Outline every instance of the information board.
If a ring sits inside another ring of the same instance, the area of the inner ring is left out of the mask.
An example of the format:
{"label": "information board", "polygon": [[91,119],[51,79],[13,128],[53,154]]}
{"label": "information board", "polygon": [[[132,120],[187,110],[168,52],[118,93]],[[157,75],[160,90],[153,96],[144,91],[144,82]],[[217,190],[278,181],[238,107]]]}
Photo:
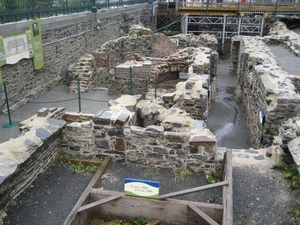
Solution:
{"label": "information board", "polygon": [[[41,25],[39,20],[33,20],[28,22],[28,28],[25,32],[2,36],[0,36],[0,68],[7,64],[15,64],[21,60],[25,58],[30,59],[28,58],[33,58],[33,63],[35,71],[36,70],[43,68],[44,64],[43,50],[42,46]],[[3,82],[2,75],[0,69],[0,84],[4,83]]]}

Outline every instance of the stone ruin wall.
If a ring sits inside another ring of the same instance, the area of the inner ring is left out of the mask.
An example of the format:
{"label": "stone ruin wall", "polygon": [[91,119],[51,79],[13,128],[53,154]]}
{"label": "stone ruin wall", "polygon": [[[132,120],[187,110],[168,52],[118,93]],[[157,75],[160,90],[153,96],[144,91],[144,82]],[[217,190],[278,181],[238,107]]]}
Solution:
{"label": "stone ruin wall", "polygon": [[[217,148],[215,137],[206,127],[205,123],[210,105],[210,97],[211,73],[216,82],[218,53],[207,47],[199,47],[199,43],[205,43],[216,48],[217,42],[215,37],[207,35],[197,37],[190,35],[180,35],[170,38],[162,34],[155,34],[148,29],[138,26],[134,26],[129,29],[129,35],[105,43],[102,47],[83,59],[85,66],[95,65],[98,78],[103,75],[102,80],[109,80],[109,93],[129,93],[129,76],[131,71],[133,84],[132,89],[132,94],[141,94],[134,96],[123,96],[119,99],[111,102],[110,110],[98,112],[90,121],[82,123],[73,115],[66,115],[64,119],[77,122],[67,125],[62,146],[65,151],[74,154],[101,156],[107,156],[148,165],[167,167],[181,166],[190,168],[196,171],[208,171],[215,168],[215,160],[214,156]],[[174,88],[173,92],[159,93],[158,98],[154,98],[153,88],[156,80],[163,82],[172,79],[179,80],[179,71],[185,71],[185,76]],[[137,102],[129,106],[125,103],[133,100]],[[196,47],[187,47],[189,41]],[[147,92],[151,87],[153,91]],[[88,63],[88,58],[93,61]]]}
{"label": "stone ruin wall", "polygon": [[[77,114],[80,119],[77,118],[75,114],[65,115],[64,119],[72,123],[68,124],[65,131],[62,145],[62,149],[67,152],[73,154],[100,156],[108,156],[116,159],[120,159],[145,165],[164,167],[179,167],[188,168],[195,171],[210,171],[215,169],[216,165],[215,156],[217,148],[215,136],[207,129],[204,121],[192,119],[187,112],[176,107],[168,109],[155,100],[143,100],[141,95],[123,95],[118,99],[110,102],[110,110],[106,111],[100,111],[93,116],[92,120],[80,123],[81,115]],[[195,84],[195,91],[200,86]],[[208,92],[204,88],[203,92]]]}
{"label": "stone ruin wall", "polygon": [[[245,112],[246,120],[250,134],[251,144],[253,148],[257,148],[261,146],[270,146],[273,144],[278,144],[278,140],[274,142],[274,137],[279,135],[282,124],[289,119],[297,116],[300,109],[300,97],[297,90],[296,83],[297,77],[282,70],[278,65],[271,51],[263,41],[263,38],[241,36],[232,39],[232,47],[231,52],[232,58],[230,72],[236,75],[238,83],[237,92],[239,97],[243,104]],[[266,114],[264,118],[260,119],[261,110]]]}
{"label": "stone ruin wall", "polygon": [[295,32],[288,29],[286,25],[283,22],[277,21],[270,25],[269,30],[268,36],[264,36],[264,40],[266,43],[279,44],[283,44],[296,56],[300,57],[300,36],[296,33]]}
{"label": "stone ruin wall", "polygon": [[66,123],[62,118],[65,112],[63,108],[42,108],[37,113],[37,114],[19,123],[19,130],[21,131],[21,135],[16,139],[12,139],[6,142],[0,144],[0,206],[3,207],[12,199],[16,198],[23,190],[25,190],[38,175],[46,170],[48,165],[54,158],[58,152],[61,141],[61,133]]}
{"label": "stone ruin wall", "polygon": [[[71,65],[68,70],[67,84],[71,84],[68,90],[72,93],[77,93],[77,81],[76,79],[79,75],[82,81],[80,84],[82,92],[88,90],[84,87],[103,86],[108,86],[108,92],[111,94],[130,94],[130,66],[132,66],[132,94],[145,93],[148,87],[153,87],[156,81],[162,82],[179,78],[179,72],[188,72],[189,65],[193,60],[187,58],[193,55],[182,54],[179,50],[183,48],[192,50],[200,46],[212,48],[212,51],[206,52],[211,59],[209,64],[204,65],[200,62],[194,63],[194,72],[201,74],[205,73],[211,75],[211,79],[210,83],[216,84],[218,55],[216,51],[217,45],[217,39],[211,35],[202,35],[198,36],[192,35],[177,35],[170,38],[162,34],[154,33],[150,30],[141,26],[133,26],[129,28],[128,35],[117,39],[108,41],[89,55],[84,56],[77,62]],[[151,61],[151,70],[149,75],[149,66],[148,61]],[[133,62],[131,65],[126,62]],[[89,80],[91,84],[87,84]]]}
{"label": "stone ruin wall", "polygon": [[[131,25],[142,23],[145,27],[150,27],[150,13],[149,4],[142,4],[133,6],[115,9],[104,10],[97,13],[80,13],[58,17],[42,18],[42,37],[44,58],[45,64],[43,69],[37,70],[33,69],[32,59],[23,59],[14,65],[6,65],[1,68],[3,79],[6,83],[9,101],[10,101],[10,109],[14,110],[44,94],[57,85],[66,74],[68,65],[77,61],[87,53],[91,53],[107,41],[118,38],[125,35]],[[27,21],[21,21],[16,23],[0,25],[0,35],[6,35],[12,32],[25,32],[28,28]],[[3,88],[0,88],[0,113],[6,113],[5,96]],[[86,86],[83,83],[82,87]]]}

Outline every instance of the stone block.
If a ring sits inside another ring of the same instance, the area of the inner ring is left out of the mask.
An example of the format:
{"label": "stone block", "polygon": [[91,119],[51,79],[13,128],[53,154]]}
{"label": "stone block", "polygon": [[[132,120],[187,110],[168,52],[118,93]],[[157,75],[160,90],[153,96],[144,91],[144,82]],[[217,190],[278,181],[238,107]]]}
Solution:
{"label": "stone block", "polygon": [[43,141],[46,141],[52,134],[47,130],[43,128],[38,128],[37,130],[36,128],[36,132],[35,135]]}
{"label": "stone block", "polygon": [[187,141],[188,137],[187,138],[186,133],[180,132],[171,132],[167,131],[169,132],[165,132],[165,134],[164,134],[167,140],[171,142],[177,142],[182,143],[186,141]]}
{"label": "stone block", "polygon": [[145,128],[144,128],[137,126],[131,126],[130,128],[132,133],[140,137],[143,137],[145,133]]}
{"label": "stone block", "polygon": [[108,128],[107,134],[112,137],[114,136],[119,137],[120,137],[124,136],[123,131],[123,129],[119,128]]}
{"label": "stone block", "polygon": [[49,109],[47,108],[42,108],[37,111],[37,116],[40,117],[46,117],[48,115],[49,111]]}
{"label": "stone block", "polygon": [[130,115],[126,113],[122,113],[122,115],[121,113],[115,122],[116,125],[118,125],[122,126],[129,120],[130,116]]}
{"label": "stone block", "polygon": [[216,143],[216,140],[211,138],[207,136],[201,135],[195,135],[197,136],[192,136],[189,141],[190,144],[197,145],[202,145],[202,143]]}
{"label": "stone block", "polygon": [[110,146],[108,141],[104,138],[97,138],[96,137],[95,142],[97,148],[106,149],[110,149]]}
{"label": "stone block", "polygon": [[125,145],[125,140],[122,138],[116,138],[115,141],[115,149],[121,151],[125,151],[126,150]]}
{"label": "stone block", "polygon": [[153,146],[153,151],[154,153],[163,154],[167,154],[168,152],[166,148],[159,146]]}
{"label": "stone block", "polygon": [[112,113],[108,111],[102,111],[100,112],[95,114],[93,118],[93,122],[96,124],[101,125],[108,125],[110,124],[110,120],[112,116]]}
{"label": "stone block", "polygon": [[164,131],[164,127],[160,126],[150,125],[151,126],[147,126],[145,130],[145,135],[149,137],[155,138],[162,137]]}

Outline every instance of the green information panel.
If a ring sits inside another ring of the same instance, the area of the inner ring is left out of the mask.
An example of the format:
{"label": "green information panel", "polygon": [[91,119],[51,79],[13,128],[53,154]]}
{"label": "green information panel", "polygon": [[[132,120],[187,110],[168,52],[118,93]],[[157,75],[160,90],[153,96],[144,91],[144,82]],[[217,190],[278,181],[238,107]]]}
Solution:
{"label": "green information panel", "polygon": [[33,59],[34,69],[37,70],[43,68],[44,64],[43,50],[42,43],[41,25],[39,20],[28,21],[29,28],[31,32],[31,39],[33,51],[34,57],[33,55]]}
{"label": "green information panel", "polygon": [[[42,44],[41,29],[40,20],[35,20],[33,21],[29,21],[28,24],[29,28],[26,32],[9,35],[4,36],[0,36],[0,68],[4,65],[9,64],[15,64],[24,58],[33,58],[33,64],[35,70],[41,69],[44,65],[44,61]],[[4,83],[3,82],[2,75],[0,70],[0,84]]]}

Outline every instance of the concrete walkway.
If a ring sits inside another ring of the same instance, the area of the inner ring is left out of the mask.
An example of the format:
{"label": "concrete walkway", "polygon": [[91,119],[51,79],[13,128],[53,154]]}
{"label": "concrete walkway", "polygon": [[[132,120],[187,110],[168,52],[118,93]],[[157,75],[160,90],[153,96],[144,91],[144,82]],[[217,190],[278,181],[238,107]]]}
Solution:
{"label": "concrete walkway", "polygon": [[[11,112],[11,121],[17,123],[29,118],[35,114],[36,114],[38,110],[44,107],[48,108],[53,107],[64,107],[67,112],[79,112],[78,94],[68,94],[65,87],[61,85],[59,85],[44,95],[36,99],[32,102],[28,103],[15,111]],[[87,93],[81,93],[81,112],[94,114],[99,110],[107,109],[109,100],[118,98],[118,95],[108,95],[107,89],[100,88],[94,90]],[[9,128],[5,128],[2,126],[9,123],[9,119],[8,115],[0,115],[0,143],[7,141],[11,138],[17,138],[20,134],[18,126],[14,126]]]}

